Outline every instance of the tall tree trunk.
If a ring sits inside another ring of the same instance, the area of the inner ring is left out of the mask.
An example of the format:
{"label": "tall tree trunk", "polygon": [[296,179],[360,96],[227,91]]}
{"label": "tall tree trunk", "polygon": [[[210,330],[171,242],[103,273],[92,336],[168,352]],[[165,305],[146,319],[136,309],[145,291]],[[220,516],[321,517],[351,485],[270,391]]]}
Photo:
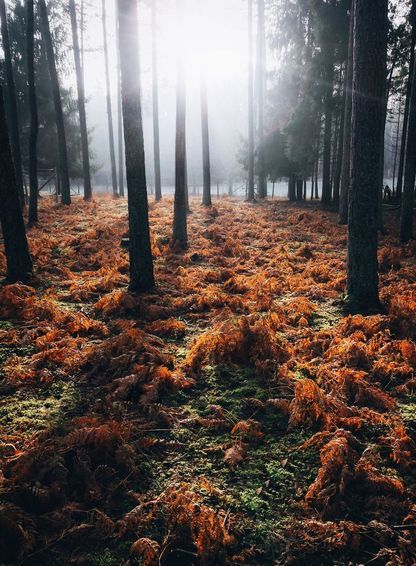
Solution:
{"label": "tall tree trunk", "polygon": [[[183,47],[178,45],[177,64],[177,81],[176,104],[176,120],[175,171],[175,184],[174,213],[173,232],[172,243],[179,246],[183,249],[187,247],[188,242],[187,229],[187,194],[186,187],[187,183],[186,166],[186,91]],[[179,33],[184,33],[183,24],[183,0],[176,0],[176,6]]]}
{"label": "tall tree trunk", "polygon": [[264,143],[264,109],[265,87],[265,11],[264,0],[258,0],[258,23],[257,46],[257,84],[258,106],[258,176],[259,182],[258,191],[260,199],[267,198],[267,182],[265,170]]}
{"label": "tall tree trunk", "polygon": [[339,223],[345,225],[348,223],[348,205],[350,185],[351,149],[351,124],[352,102],[353,68],[354,46],[353,42],[354,38],[354,22],[355,0],[352,0],[350,19],[349,44],[347,68],[346,74],[345,95],[344,121],[343,144],[342,166],[341,171],[340,191],[339,214]]}
{"label": "tall tree trunk", "polygon": [[30,188],[29,199],[29,213],[28,218],[29,224],[37,223],[38,219],[38,179],[37,156],[37,151],[38,129],[39,131],[36,89],[35,74],[34,47],[34,0],[26,0],[26,35],[27,43],[26,47],[27,55],[27,71],[28,97],[30,117],[29,150],[29,184]]}
{"label": "tall tree trunk", "polygon": [[291,174],[288,180],[288,197],[290,202],[292,202],[296,201],[296,180],[295,175]]}
{"label": "tall tree trunk", "polygon": [[405,156],[404,177],[400,225],[400,238],[402,243],[408,242],[412,238],[413,232],[413,219],[414,191],[416,175],[416,65],[413,65],[413,75],[409,109],[408,130]]}
{"label": "tall tree trunk", "polygon": [[254,88],[253,65],[253,0],[248,0],[248,186],[247,201],[254,201],[255,197],[254,176]]}
{"label": "tall tree trunk", "polygon": [[303,180],[302,178],[298,178],[296,181],[296,198],[298,201],[302,201],[303,199]]}
{"label": "tall tree trunk", "polygon": [[77,18],[75,0],[69,0],[69,8],[71,23],[74,57],[77,85],[79,118],[80,124],[83,169],[84,191],[84,200],[90,200],[92,196],[92,191],[90,169],[90,162],[87,123],[86,117],[85,98],[84,75],[81,65],[81,60],[79,44]]}
{"label": "tall tree trunk", "polygon": [[4,53],[4,60],[9,106],[9,119],[10,135],[13,159],[15,170],[15,176],[18,189],[21,206],[23,207],[25,203],[22,167],[20,142],[19,135],[19,125],[15,85],[9,36],[5,0],[0,0],[0,13],[1,25],[2,45]]}
{"label": "tall tree trunk", "polygon": [[401,100],[401,96],[399,99],[399,103],[398,120],[397,125],[395,145],[394,154],[393,175],[392,186],[392,192],[393,198],[395,195],[395,180],[396,176],[397,164],[398,153],[400,133],[401,119],[401,113],[402,109]]}
{"label": "tall tree trunk", "polygon": [[348,302],[350,309],[356,311],[379,309],[377,248],[378,242],[379,173],[382,159],[381,152],[381,142],[384,126],[384,100],[386,76],[387,44],[387,22],[388,0],[356,0],[354,35],[354,65],[352,123],[351,184],[348,230],[348,275],[347,280]]}
{"label": "tall tree trunk", "polygon": [[382,202],[383,204],[384,175],[385,153],[385,133],[388,109],[388,104],[394,71],[397,61],[397,54],[393,59],[388,79],[384,84],[383,101],[384,114],[383,129],[380,152],[381,154],[381,159],[379,175],[379,197],[378,201],[379,219],[379,229],[382,234],[385,233],[383,213]]}
{"label": "tall tree trunk", "polygon": [[404,168],[406,153],[406,147],[408,130],[410,102],[414,72],[416,39],[416,26],[414,22],[416,14],[416,0],[413,0],[412,3],[410,15],[410,19],[412,24],[411,47],[409,65],[409,72],[407,84],[405,106],[403,119],[403,123],[401,145],[399,164],[398,174],[397,189],[396,193],[398,198],[401,199],[403,187]]}
{"label": "tall tree trunk", "polygon": [[29,253],[18,190],[15,177],[15,170],[10,147],[10,143],[3,99],[3,91],[0,83],[0,198],[1,202],[0,211],[0,221],[2,229],[4,241],[7,266],[7,278],[9,282],[25,281],[29,278],[32,272],[32,262]]}
{"label": "tall tree trunk", "polygon": [[157,0],[152,1],[152,80],[153,102],[153,126],[154,148],[154,163],[155,185],[155,197],[156,201],[160,201],[162,198],[161,175],[160,152],[159,112],[158,71],[157,31]]}
{"label": "tall tree trunk", "polygon": [[202,135],[203,168],[203,195],[202,204],[206,206],[212,206],[211,185],[210,154],[209,126],[206,79],[204,72],[202,72],[201,79],[201,113]]}
{"label": "tall tree trunk", "polygon": [[326,55],[328,59],[325,65],[323,81],[325,85],[324,106],[324,113],[325,117],[324,126],[323,168],[322,191],[322,204],[330,204],[332,196],[331,193],[331,153],[332,131],[333,101],[334,60],[334,50],[332,46],[328,44],[326,47]]}
{"label": "tall tree trunk", "polygon": [[38,4],[41,17],[43,38],[46,50],[53,97],[57,132],[59,171],[61,191],[61,203],[68,206],[71,202],[70,185],[66,138],[65,129],[59,81],[57,70],[54,50],[47,9],[45,0],[39,0]]}
{"label": "tall tree trunk", "polygon": [[136,0],[118,0],[118,36],[121,66],[122,104],[126,158],[126,172],[128,195],[130,274],[130,290],[134,292],[140,292],[148,290],[154,286],[154,277],[149,224],[148,205],[141,101],[137,6]]}
{"label": "tall tree trunk", "polygon": [[[117,103],[118,125],[118,188],[120,197],[125,197],[124,176],[124,151],[123,128],[122,102],[121,85],[120,53],[119,48],[117,48]],[[118,37],[118,23],[119,19],[118,14],[118,1],[116,0],[115,4],[116,6],[116,37]]]}
{"label": "tall tree trunk", "polygon": [[343,102],[341,112],[339,123],[338,134],[338,139],[336,160],[334,174],[334,181],[333,200],[335,205],[339,208],[340,196],[341,172],[342,168],[343,150],[344,140],[343,141],[344,132],[344,128],[345,112],[344,112],[346,96],[345,83],[344,79],[344,91],[342,97]]}
{"label": "tall tree trunk", "polygon": [[113,197],[116,198],[120,195],[118,193],[117,174],[116,167],[115,148],[112,111],[111,92],[110,84],[109,65],[108,45],[107,34],[106,11],[106,7],[105,0],[102,0],[102,17],[103,39],[105,66],[106,93],[109,141],[110,152],[111,172],[112,179]]}

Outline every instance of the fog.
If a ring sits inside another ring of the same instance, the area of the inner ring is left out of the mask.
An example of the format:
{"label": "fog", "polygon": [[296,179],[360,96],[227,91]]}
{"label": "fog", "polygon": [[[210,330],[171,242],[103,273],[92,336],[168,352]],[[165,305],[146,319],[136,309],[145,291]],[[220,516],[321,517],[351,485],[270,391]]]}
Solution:
{"label": "fog", "polygon": [[[165,189],[172,187],[174,178],[176,56],[178,41],[183,42],[187,79],[187,130],[188,178],[190,189],[202,183],[202,156],[200,126],[200,100],[199,93],[201,65],[203,61],[207,76],[212,169],[212,184],[227,184],[230,178],[242,186],[245,176],[237,160],[237,154],[242,140],[247,134],[247,5],[241,0],[212,0],[204,3],[202,15],[198,0],[186,0],[185,33],[178,31],[176,24],[176,0],[160,0],[158,15],[159,100],[160,118],[162,183]],[[95,164],[100,167],[96,180],[110,185],[110,167],[101,11],[101,0],[90,0],[85,6],[85,79],[86,85],[88,126],[91,133],[91,145],[95,158]],[[139,31],[143,114],[148,183],[150,188],[153,181],[152,86],[151,41],[151,12],[144,2],[139,2]],[[117,92],[115,0],[107,0],[107,27],[109,46],[113,115],[117,149]]]}

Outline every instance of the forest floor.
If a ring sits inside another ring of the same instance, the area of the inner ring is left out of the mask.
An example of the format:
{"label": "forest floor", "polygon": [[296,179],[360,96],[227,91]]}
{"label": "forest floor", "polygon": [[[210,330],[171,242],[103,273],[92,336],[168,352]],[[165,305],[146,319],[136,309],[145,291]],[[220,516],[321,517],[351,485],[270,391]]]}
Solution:
{"label": "forest floor", "polygon": [[[210,211],[193,201],[189,223],[190,248],[183,254],[169,248],[172,201],[151,206],[152,241],[157,283],[155,291],[139,297],[128,294],[128,254],[121,244],[127,228],[126,202],[99,198],[88,204],[78,201],[66,209],[43,200],[39,225],[28,232],[37,275],[32,286],[6,285],[0,289],[0,564],[118,566],[124,564],[414,564],[416,523],[416,296],[415,243],[399,247],[394,211],[387,216],[388,235],[382,238],[379,258],[383,315],[345,316],[340,300],[345,286],[346,229],[337,225],[336,214],[309,205],[299,206],[277,201],[253,205],[221,198]],[[4,271],[4,257],[0,257],[0,271]]]}

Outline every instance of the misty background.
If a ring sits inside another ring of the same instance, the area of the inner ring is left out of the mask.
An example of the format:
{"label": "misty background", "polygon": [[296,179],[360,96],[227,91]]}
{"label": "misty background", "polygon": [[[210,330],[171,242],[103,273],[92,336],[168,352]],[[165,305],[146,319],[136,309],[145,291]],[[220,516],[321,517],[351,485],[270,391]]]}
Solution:
{"label": "misty background", "polygon": [[[158,49],[160,130],[162,181],[164,188],[173,187],[174,176],[176,99],[176,53],[178,41],[183,42],[187,79],[187,124],[188,180],[190,192],[194,185],[202,185],[202,161],[200,107],[200,67],[204,63],[208,89],[212,175],[213,184],[227,184],[231,180],[240,185],[245,184],[245,176],[237,157],[243,138],[247,138],[247,4],[241,0],[213,0],[204,3],[202,13],[200,3],[194,0],[187,0],[184,34],[176,27],[176,3],[171,0],[160,1],[158,9]],[[85,3],[85,82],[87,101],[87,118],[95,164],[100,168],[96,175],[96,183],[111,185],[111,181],[104,67],[103,38],[101,15],[101,0],[90,0]],[[152,78],[152,56],[151,9],[143,2],[139,2],[139,33],[143,116],[148,185],[150,189],[153,182]],[[107,0],[107,29],[109,48],[113,117],[117,150],[117,93],[115,0]],[[76,96],[74,73],[69,73],[66,78]]]}

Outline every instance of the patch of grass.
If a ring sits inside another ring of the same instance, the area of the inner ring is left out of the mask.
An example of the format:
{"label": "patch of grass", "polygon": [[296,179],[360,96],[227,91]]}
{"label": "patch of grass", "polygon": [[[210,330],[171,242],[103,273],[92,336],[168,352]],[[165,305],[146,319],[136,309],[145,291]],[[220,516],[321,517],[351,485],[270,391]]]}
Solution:
{"label": "patch of grass", "polygon": [[26,388],[20,388],[12,394],[0,400],[0,427],[4,430],[19,431],[26,435],[30,435],[56,425],[81,412],[81,407],[85,406],[88,402],[74,383],[57,381],[48,386],[41,386]]}

